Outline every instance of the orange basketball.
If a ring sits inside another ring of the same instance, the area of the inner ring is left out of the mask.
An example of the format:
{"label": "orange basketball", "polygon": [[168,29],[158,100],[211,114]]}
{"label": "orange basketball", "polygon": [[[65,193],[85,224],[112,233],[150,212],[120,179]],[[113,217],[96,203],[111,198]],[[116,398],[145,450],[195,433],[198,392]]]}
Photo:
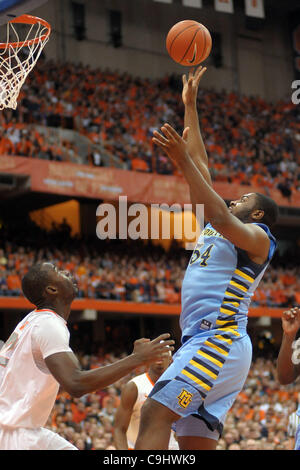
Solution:
{"label": "orange basketball", "polygon": [[199,64],[205,60],[210,54],[212,46],[212,39],[209,30],[204,25],[193,20],[184,20],[175,24],[169,31],[166,40],[166,47],[169,55],[174,61],[184,66],[194,66]]}

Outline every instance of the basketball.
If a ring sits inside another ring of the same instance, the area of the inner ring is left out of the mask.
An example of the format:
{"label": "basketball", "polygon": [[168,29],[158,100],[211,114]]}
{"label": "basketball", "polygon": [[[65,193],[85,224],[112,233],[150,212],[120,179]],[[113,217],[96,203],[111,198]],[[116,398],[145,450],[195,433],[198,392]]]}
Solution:
{"label": "basketball", "polygon": [[169,55],[174,61],[184,66],[196,66],[205,60],[210,54],[212,46],[212,39],[209,31],[205,26],[198,22],[193,20],[184,20],[175,24],[169,31],[166,40],[166,47]]}

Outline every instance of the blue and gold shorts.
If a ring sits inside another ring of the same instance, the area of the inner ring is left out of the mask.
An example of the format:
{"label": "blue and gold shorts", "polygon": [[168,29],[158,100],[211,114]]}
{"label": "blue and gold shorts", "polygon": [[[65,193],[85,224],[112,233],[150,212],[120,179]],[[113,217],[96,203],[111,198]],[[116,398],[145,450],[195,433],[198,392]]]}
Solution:
{"label": "blue and gold shorts", "polygon": [[247,334],[237,336],[229,331],[209,330],[198,334],[187,340],[173,356],[173,362],[157,381],[149,396],[182,417],[176,423],[176,432],[178,436],[185,436],[190,435],[218,439],[222,432],[226,415],[233,404],[236,397],[243,387],[248,374],[252,358],[252,347],[250,339]]}

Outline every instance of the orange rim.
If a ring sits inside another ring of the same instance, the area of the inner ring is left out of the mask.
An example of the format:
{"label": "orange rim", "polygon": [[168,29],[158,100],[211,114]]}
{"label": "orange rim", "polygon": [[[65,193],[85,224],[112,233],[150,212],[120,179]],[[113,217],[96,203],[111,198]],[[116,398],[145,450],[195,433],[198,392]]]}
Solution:
{"label": "orange rim", "polygon": [[46,33],[33,39],[31,39],[24,41],[14,42],[0,43],[0,49],[4,49],[10,46],[14,48],[26,46],[34,44],[40,41],[45,41],[49,37],[51,30],[50,24],[46,21],[40,18],[30,15],[25,14],[20,16],[9,21],[8,23],[30,24],[33,25],[39,23],[48,29]]}

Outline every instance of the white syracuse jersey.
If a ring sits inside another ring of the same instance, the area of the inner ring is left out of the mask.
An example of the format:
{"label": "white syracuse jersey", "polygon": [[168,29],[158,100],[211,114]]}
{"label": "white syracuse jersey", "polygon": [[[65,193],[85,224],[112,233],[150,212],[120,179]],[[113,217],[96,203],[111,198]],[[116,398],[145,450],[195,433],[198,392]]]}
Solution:
{"label": "white syracuse jersey", "polygon": [[39,428],[45,425],[53,407],[59,389],[59,385],[47,368],[44,359],[55,353],[67,351],[72,351],[68,344],[70,335],[64,319],[53,311],[46,309],[32,311],[19,323],[0,351],[0,428]]}
{"label": "white syracuse jersey", "polygon": [[[135,443],[138,435],[141,412],[141,409],[143,405],[151,391],[154,386],[154,382],[150,378],[148,373],[144,373],[130,380],[130,382],[134,382],[137,388],[137,397],[132,413],[128,429],[126,434],[129,448],[134,450]],[[179,450],[178,444],[174,436],[174,432],[172,430],[169,445],[169,450]]]}

